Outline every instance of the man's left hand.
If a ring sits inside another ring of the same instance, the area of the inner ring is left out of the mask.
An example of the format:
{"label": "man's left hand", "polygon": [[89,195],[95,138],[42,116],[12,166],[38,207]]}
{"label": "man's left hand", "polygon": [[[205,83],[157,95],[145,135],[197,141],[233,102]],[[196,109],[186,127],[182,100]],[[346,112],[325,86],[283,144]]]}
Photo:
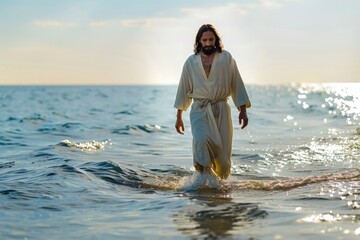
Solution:
{"label": "man's left hand", "polygon": [[248,124],[248,120],[249,122],[246,111],[240,111],[239,116],[239,123],[241,127],[241,129],[244,129]]}

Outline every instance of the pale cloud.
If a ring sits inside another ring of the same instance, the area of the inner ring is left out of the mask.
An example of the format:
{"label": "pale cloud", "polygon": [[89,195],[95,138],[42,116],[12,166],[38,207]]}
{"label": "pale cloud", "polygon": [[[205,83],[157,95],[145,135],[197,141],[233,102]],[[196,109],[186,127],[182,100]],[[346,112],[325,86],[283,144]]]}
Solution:
{"label": "pale cloud", "polygon": [[[212,19],[216,16],[224,16],[228,18],[232,16],[242,16],[250,14],[254,10],[258,8],[279,8],[290,2],[300,1],[298,0],[260,0],[249,3],[232,3],[204,8],[185,8],[179,9],[179,12],[183,14],[177,18],[169,17],[163,17],[128,19],[118,19],[98,20],[90,21],[87,25],[92,28],[100,28],[112,25],[119,25],[126,28],[135,27],[150,27],[158,25],[164,25],[169,23],[173,23],[185,18],[192,18],[202,20]],[[67,22],[52,20],[34,20],[33,24],[40,27],[69,27],[78,26],[79,24],[72,22]]]}
{"label": "pale cloud", "polygon": [[[36,20],[32,22],[35,26],[47,28],[52,28],[69,27],[73,27],[80,26],[81,24],[74,22],[68,22],[52,20]],[[96,28],[103,27],[110,25],[115,22],[111,20],[94,20],[96,21],[92,21],[87,24],[90,27]]]}
{"label": "pale cloud", "polygon": [[278,8],[282,7],[286,4],[290,2],[294,2],[299,0],[260,0],[259,5],[260,5],[267,8]]}
{"label": "pale cloud", "polygon": [[250,14],[256,9],[261,8],[278,8],[282,7],[291,2],[296,2],[301,0],[261,0],[257,1],[254,1],[250,3],[231,3],[224,5],[220,5],[212,7],[204,8],[205,7],[199,8],[186,8],[180,9],[180,11],[191,17],[198,19],[206,19],[213,18],[216,16],[225,16],[225,18],[232,16],[242,16]]}
{"label": "pale cloud", "polygon": [[[100,28],[110,26],[119,26],[128,28],[131,27],[149,27],[166,24],[175,22],[179,19],[174,18],[170,18],[164,17],[166,18],[149,18],[127,19],[120,19],[100,20],[96,20],[88,22],[86,26],[93,28]],[[70,27],[74,27],[82,25],[74,22],[65,22],[53,20],[34,20],[32,23],[36,26],[46,28],[53,28]]]}
{"label": "pale cloud", "polygon": [[242,15],[247,15],[249,11],[254,5],[252,4],[242,4],[230,3],[230,4],[219,6],[212,7],[208,8],[184,8],[179,10],[189,16],[199,19],[205,19],[210,18],[213,16],[228,16],[229,14]]}
{"label": "pale cloud", "polygon": [[178,19],[172,18],[144,18],[140,19],[129,19],[119,20],[120,25],[126,27],[134,27],[151,26],[159,24],[170,23],[175,21]]}
{"label": "pale cloud", "polygon": [[91,21],[93,22],[89,22],[88,26],[96,28],[100,27],[104,27],[109,25],[113,22],[111,21]]}
{"label": "pale cloud", "polygon": [[90,22],[88,26],[95,27],[104,27],[115,22],[122,27],[130,28],[133,27],[157,27],[180,22],[189,21],[192,19],[198,19],[203,20],[212,18],[214,16],[227,16],[225,17],[232,16],[247,15],[252,8],[254,8],[254,4],[239,4],[229,3],[231,4],[221,5],[209,8],[183,8],[179,9],[180,16],[176,17],[157,17],[129,19],[123,19],[103,21],[98,21]]}
{"label": "pale cloud", "polygon": [[33,23],[35,26],[42,27],[56,28],[59,27],[74,27],[79,25],[73,22],[68,22],[53,20],[34,20]]}
{"label": "pale cloud", "polygon": [[[223,16],[226,18],[233,16],[242,16],[250,14],[256,9],[261,8],[268,8],[270,9],[279,8],[291,2],[297,2],[301,0],[260,0],[249,3],[231,3],[224,5],[212,6],[214,7],[182,8],[178,11],[183,14],[177,18],[169,17],[163,17],[128,19],[119,19],[97,20],[90,21],[87,25],[93,28],[99,28],[111,25],[119,25],[123,27],[146,27],[170,23],[172,23],[182,19],[191,17],[191,18],[203,20],[216,18],[216,16]],[[75,22],[70,22],[54,20],[34,20],[33,24],[39,27],[55,28],[62,27],[73,27],[81,25]]]}

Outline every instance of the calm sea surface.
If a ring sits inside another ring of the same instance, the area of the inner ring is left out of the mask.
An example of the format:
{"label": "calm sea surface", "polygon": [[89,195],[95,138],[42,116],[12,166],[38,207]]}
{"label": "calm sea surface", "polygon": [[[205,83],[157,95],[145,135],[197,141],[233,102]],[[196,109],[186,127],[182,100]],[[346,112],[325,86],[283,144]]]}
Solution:
{"label": "calm sea surface", "polygon": [[177,86],[41,87],[0,87],[0,239],[328,239],[360,239],[360,84],[304,84],[291,86],[247,86],[253,107],[248,110],[250,124],[244,131],[238,127],[236,110],[233,106],[234,126],[234,135],[231,177],[217,189],[203,189],[196,191],[178,190],[183,181],[191,181],[190,176],[195,172],[192,166],[191,135],[188,112],[184,113],[186,132],[184,136],[178,135],[174,127],[176,111],[173,106]]}

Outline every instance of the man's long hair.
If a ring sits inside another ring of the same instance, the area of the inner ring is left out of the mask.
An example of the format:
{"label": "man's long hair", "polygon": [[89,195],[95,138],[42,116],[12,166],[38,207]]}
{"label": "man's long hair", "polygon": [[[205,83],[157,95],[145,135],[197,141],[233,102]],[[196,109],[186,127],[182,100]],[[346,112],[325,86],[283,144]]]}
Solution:
{"label": "man's long hair", "polygon": [[199,29],[195,39],[194,49],[194,53],[197,54],[201,51],[202,47],[202,45],[200,41],[201,39],[202,34],[205,32],[210,31],[214,34],[215,38],[215,43],[216,51],[221,52],[223,51],[223,46],[222,41],[217,31],[213,25],[209,24],[203,24]]}

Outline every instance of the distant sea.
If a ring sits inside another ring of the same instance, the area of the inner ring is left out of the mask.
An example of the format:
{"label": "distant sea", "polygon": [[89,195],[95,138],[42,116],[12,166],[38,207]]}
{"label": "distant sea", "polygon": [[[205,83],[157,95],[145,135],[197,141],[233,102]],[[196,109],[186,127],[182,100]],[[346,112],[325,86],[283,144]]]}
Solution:
{"label": "distant sea", "polygon": [[173,106],[177,86],[1,86],[0,92],[0,239],[255,239],[360,239],[360,83],[348,84],[309,84],[264,86],[256,85],[246,85],[253,105],[248,111],[250,122],[246,129],[241,130],[237,122],[237,110],[233,106],[234,135],[231,176],[216,189],[182,190],[178,188],[183,181],[188,181],[194,171],[192,164],[191,135],[188,112],[184,113],[186,132],[184,136],[177,134],[174,127],[176,112]]}

